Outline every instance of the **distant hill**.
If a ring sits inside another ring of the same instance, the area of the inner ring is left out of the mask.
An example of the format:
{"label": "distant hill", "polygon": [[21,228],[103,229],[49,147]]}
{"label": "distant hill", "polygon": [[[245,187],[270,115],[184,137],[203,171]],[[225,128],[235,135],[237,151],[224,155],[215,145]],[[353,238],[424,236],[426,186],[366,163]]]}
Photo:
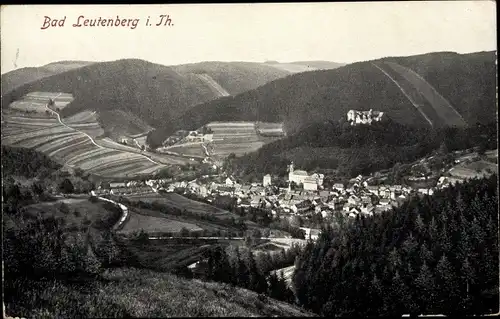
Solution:
{"label": "distant hill", "polygon": [[295,62],[290,62],[290,64],[294,64],[303,65],[318,69],[334,69],[345,65],[347,64],[329,61],[297,61]]}
{"label": "distant hill", "polygon": [[[180,116],[176,122],[177,128],[193,129],[211,121],[234,120],[284,122],[288,132],[293,132],[312,123],[328,120],[336,121],[344,118],[350,109],[363,110],[373,109],[385,112],[392,119],[403,124],[422,126],[428,125],[424,118],[396,84],[370,61],[355,63],[332,70],[324,70],[295,74],[271,82],[254,90],[248,91],[236,96],[225,97],[196,106]],[[374,61],[395,62],[412,70],[428,81],[439,94],[447,99],[454,106],[469,125],[477,122],[486,123],[496,120],[496,85],[495,51],[461,55],[444,52],[410,57],[386,58]]]}
{"label": "distant hill", "polygon": [[209,76],[230,94],[235,95],[250,90],[254,89],[269,82],[289,75],[290,73],[286,71],[277,69],[263,63],[243,62],[224,62],[211,61],[204,62],[171,66],[176,72],[187,76],[193,74],[206,74]]}
{"label": "distant hill", "polygon": [[[233,95],[256,88],[270,81],[289,75],[289,73],[260,63],[234,62],[207,62],[174,66],[165,66],[136,59],[125,59],[111,62],[94,63],[83,67],[77,62],[71,61],[51,64],[44,67],[26,71],[16,70],[2,76],[2,81],[10,83],[9,87],[17,87],[2,96],[2,105],[6,105],[32,91],[64,92],[73,94],[75,100],[63,110],[62,115],[68,116],[84,110],[94,110],[101,114],[101,124],[106,128],[127,126],[128,123],[117,123],[124,118],[124,113],[137,118],[134,122],[145,121],[144,125],[138,126],[168,127],[171,120],[195,105],[210,101],[222,96]],[[31,82],[19,85],[22,81],[12,81],[16,77],[31,77]],[[113,111],[118,117],[109,116]]]}
{"label": "distant hill", "polygon": [[61,61],[48,64],[41,67],[30,67],[22,68],[8,72],[2,75],[1,80],[2,92],[2,96],[14,89],[27,83],[35,81],[46,77],[86,66],[96,62],[78,61]]}

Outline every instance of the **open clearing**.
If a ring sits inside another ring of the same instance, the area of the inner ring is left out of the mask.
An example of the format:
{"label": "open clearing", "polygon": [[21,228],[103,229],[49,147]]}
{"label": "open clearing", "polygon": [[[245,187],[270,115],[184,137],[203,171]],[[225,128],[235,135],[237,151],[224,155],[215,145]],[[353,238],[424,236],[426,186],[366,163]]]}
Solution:
{"label": "open clearing", "polygon": [[192,200],[175,193],[166,193],[162,194],[153,193],[149,194],[126,197],[132,201],[141,201],[145,202],[152,203],[156,201],[164,205],[182,210],[185,209],[190,212],[200,214],[209,214],[216,217],[220,219],[225,219],[235,217],[235,215],[228,211],[212,206],[208,204]]}
{"label": "open clearing", "polygon": [[139,213],[139,210],[130,209],[128,218],[121,230],[118,232],[125,234],[130,234],[137,231],[143,230],[149,234],[153,235],[157,233],[178,233],[184,228],[190,231],[202,231],[203,229],[194,224],[166,218],[167,217],[157,217],[143,214]]}
{"label": "open clearing", "polygon": [[93,203],[86,199],[63,199],[53,202],[45,202],[27,206],[23,208],[27,214],[35,216],[39,213],[44,217],[52,216],[57,217],[63,217],[66,223],[66,228],[76,227],[80,227],[86,223],[90,225],[94,224],[109,217],[113,212],[108,209],[112,206],[105,202],[99,202]]}

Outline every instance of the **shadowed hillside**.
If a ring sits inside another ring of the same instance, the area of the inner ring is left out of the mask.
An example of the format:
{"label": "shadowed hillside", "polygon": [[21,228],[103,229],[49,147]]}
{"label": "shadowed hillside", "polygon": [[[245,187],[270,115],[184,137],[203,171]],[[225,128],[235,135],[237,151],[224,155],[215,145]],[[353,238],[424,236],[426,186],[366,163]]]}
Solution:
{"label": "shadowed hillside", "polygon": [[445,98],[453,105],[469,124],[475,124],[476,122],[485,123],[495,119],[496,91],[496,52],[491,51],[489,52],[480,52],[469,54],[459,54],[452,52],[447,52],[433,53],[403,58],[399,57],[390,59],[400,64],[411,69],[422,77],[430,84]]}
{"label": "shadowed hillside", "polygon": [[[352,64],[333,70],[314,71],[297,74],[271,82],[254,90],[243,93],[235,97],[226,97],[200,105],[192,109],[179,118],[178,127],[194,128],[215,120],[237,120],[284,121],[287,130],[293,132],[309,124],[326,120],[338,120],[346,116],[347,111],[351,109],[364,110],[372,109],[386,112],[389,117],[400,123],[420,126],[427,125],[424,118],[401,91],[383,72],[370,62],[362,62]],[[495,119],[495,52],[464,54],[436,53],[410,57],[386,58],[378,61],[390,62],[394,61],[415,71],[426,80],[445,98],[455,107],[468,124],[474,124],[478,121],[487,123]]]}

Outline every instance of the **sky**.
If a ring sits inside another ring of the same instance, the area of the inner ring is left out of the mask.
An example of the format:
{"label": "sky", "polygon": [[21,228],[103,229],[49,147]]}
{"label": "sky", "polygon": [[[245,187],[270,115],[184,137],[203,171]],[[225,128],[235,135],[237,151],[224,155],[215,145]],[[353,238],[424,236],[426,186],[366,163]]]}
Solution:
{"label": "sky", "polygon": [[[131,5],[8,5],[1,8],[0,26],[2,74],[17,68],[39,66],[62,60],[109,61],[126,58],[137,58],[160,64],[171,65],[204,61],[240,61],[261,62],[272,60],[281,62],[323,60],[346,63],[369,60],[389,56],[405,56],[438,51],[451,51],[462,53],[496,50],[496,4],[492,1],[427,1],[404,2],[293,3],[239,4]],[[73,27],[79,21],[83,24],[83,19],[118,19],[138,19],[136,27],[132,24],[116,26]],[[43,28],[45,17],[60,21],[65,17],[63,26]],[[171,25],[157,25],[162,14],[170,17]],[[150,25],[145,24],[149,16]]]}

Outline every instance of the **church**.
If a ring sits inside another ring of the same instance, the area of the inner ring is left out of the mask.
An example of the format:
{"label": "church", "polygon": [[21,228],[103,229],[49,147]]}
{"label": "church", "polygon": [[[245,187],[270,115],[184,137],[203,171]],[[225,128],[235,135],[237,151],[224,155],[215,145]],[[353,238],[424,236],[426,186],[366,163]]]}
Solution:
{"label": "church", "polygon": [[324,175],[315,173],[310,176],[306,171],[302,170],[295,170],[293,162],[292,161],[288,168],[289,174],[288,179],[289,183],[293,182],[298,185],[303,185],[304,190],[317,190],[319,186],[322,186],[324,177]]}

